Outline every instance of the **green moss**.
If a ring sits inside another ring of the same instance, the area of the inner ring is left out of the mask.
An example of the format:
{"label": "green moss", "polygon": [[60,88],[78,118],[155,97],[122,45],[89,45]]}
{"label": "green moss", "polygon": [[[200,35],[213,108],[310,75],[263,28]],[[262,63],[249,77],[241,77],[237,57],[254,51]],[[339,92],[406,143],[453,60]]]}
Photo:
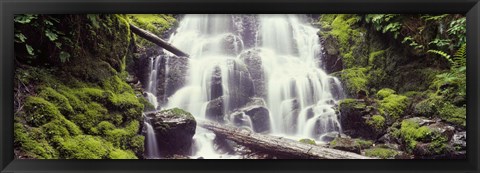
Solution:
{"label": "green moss", "polygon": [[384,88],[382,89],[377,92],[377,96],[379,99],[383,99],[393,94],[395,94],[395,91],[389,88]]}
{"label": "green moss", "polygon": [[72,107],[70,104],[69,100],[63,95],[56,91],[52,88],[51,87],[47,87],[43,89],[42,90],[38,96],[39,97],[41,97],[50,102],[54,104],[55,104],[62,114],[67,115],[67,114],[71,114],[74,112]]}
{"label": "green moss", "polygon": [[384,159],[390,159],[397,155],[399,153],[396,151],[391,149],[376,147],[378,148],[374,148],[365,150],[365,155],[371,157],[376,157]]}
{"label": "green moss", "polygon": [[379,102],[379,112],[383,115],[384,115],[391,120],[395,120],[401,117],[403,114],[408,105],[408,98],[405,96],[401,95],[391,94]]}
{"label": "green moss", "polygon": [[401,126],[399,133],[399,135],[402,139],[405,142],[407,151],[412,152],[413,150],[416,146],[418,141],[428,141],[434,133],[429,127],[425,126],[421,126],[416,122],[412,120],[407,119],[402,121]]}
{"label": "green moss", "polygon": [[80,126],[83,130],[89,134],[92,134],[93,130],[92,128],[96,126],[98,123],[106,118],[106,114],[108,113],[106,108],[99,104],[95,102],[90,102],[88,105],[88,109],[82,114],[78,114],[72,117],[71,120]]}
{"label": "green moss", "polygon": [[113,149],[109,142],[103,140],[99,137],[92,136],[88,135],[80,135],[73,138],[69,138],[65,139],[65,141],[61,143],[60,150],[63,158],[70,159],[103,159],[108,157],[109,151]]}
{"label": "green moss", "polygon": [[127,151],[118,149],[114,149],[116,150],[111,151],[108,156],[110,160],[111,159],[137,159],[137,158],[133,152],[131,151]]}
{"label": "green moss", "polygon": [[49,102],[44,99],[43,98],[30,96],[26,99],[24,108],[26,111],[26,121],[31,125],[37,127],[42,125],[50,121],[56,117],[58,117],[62,116],[60,112],[55,105]]}
{"label": "green moss", "polygon": [[162,110],[161,113],[171,114],[184,117],[191,120],[195,120],[194,116],[190,113],[182,109],[178,108],[171,108],[173,109]]}
{"label": "green moss", "polygon": [[137,135],[132,138],[131,139],[129,145],[130,143],[130,147],[128,148],[131,148],[133,152],[138,154],[140,155],[144,153],[144,143],[145,137],[141,135]]}
{"label": "green moss", "polygon": [[155,107],[147,100],[143,97],[139,97],[141,98],[138,98],[140,103],[143,105],[145,113],[146,112],[155,110]]}
{"label": "green moss", "polygon": [[372,51],[369,55],[369,60],[368,58],[369,65],[377,66],[381,66],[382,61],[383,57],[385,54],[385,50],[380,50],[376,51]]}
{"label": "green moss", "polygon": [[52,121],[46,124],[41,127],[44,133],[44,134],[48,135],[50,139],[54,139],[53,138],[58,136],[63,138],[82,134],[82,132],[78,126],[70,121],[62,117]]}
{"label": "green moss", "polygon": [[360,149],[364,149],[369,148],[373,146],[373,142],[369,140],[357,139],[355,139],[355,143],[360,146]]}
{"label": "green moss", "polygon": [[128,125],[124,128],[118,128],[109,130],[105,130],[105,139],[106,139],[113,144],[113,146],[122,148],[123,149],[127,149],[129,144],[129,143],[134,136],[138,133],[139,129],[139,122],[137,121],[131,121],[129,125]]}
{"label": "green moss", "polygon": [[300,139],[299,142],[306,144],[316,145],[316,142],[314,140],[310,139]]}
{"label": "green moss", "polygon": [[[127,17],[128,15],[129,22],[141,28],[151,32],[155,34],[156,35],[161,37],[163,33],[172,27],[176,24],[176,20],[172,15],[166,14],[128,14]],[[137,41],[140,45],[145,46],[149,46],[153,45],[151,42],[147,41],[140,37],[136,37],[138,41]]]}
{"label": "green moss", "polygon": [[29,157],[41,159],[52,159],[58,157],[58,151],[53,148],[45,139],[43,139],[42,133],[40,133],[38,129],[34,130],[35,128],[28,130],[20,123],[14,123],[14,145],[20,147],[21,150]]}
{"label": "green moss", "polygon": [[371,118],[366,120],[366,123],[371,126],[376,128],[377,129],[383,129],[381,128],[385,127],[385,118],[383,116],[379,115],[373,115]]}
{"label": "green moss", "polygon": [[359,91],[363,91],[368,92],[368,88],[367,87],[369,79],[365,72],[369,71],[365,68],[353,68],[349,69],[346,69],[341,72],[340,76],[342,80],[345,84],[348,91],[350,95],[356,95]]}
{"label": "green moss", "polygon": [[439,111],[439,115],[440,117],[448,122],[464,127],[466,127],[466,107],[458,107],[452,104],[448,103],[444,103],[440,109]]}

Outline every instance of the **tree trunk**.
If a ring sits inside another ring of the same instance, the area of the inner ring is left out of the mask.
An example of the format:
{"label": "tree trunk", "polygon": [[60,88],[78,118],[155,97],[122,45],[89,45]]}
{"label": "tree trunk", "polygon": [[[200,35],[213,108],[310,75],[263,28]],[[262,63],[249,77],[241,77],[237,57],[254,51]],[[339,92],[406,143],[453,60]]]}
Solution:
{"label": "tree trunk", "polygon": [[246,146],[253,150],[261,151],[267,153],[287,158],[298,159],[372,159],[372,158],[349,152],[327,148],[315,145],[302,143],[297,141],[285,138],[266,135],[256,133],[230,126],[222,125],[218,123],[206,121],[197,121],[199,126],[212,131],[217,135]]}
{"label": "tree trunk", "polygon": [[178,56],[187,57],[189,57],[190,56],[186,53],[173,46],[160,38],[154,34],[148,31],[142,29],[134,25],[130,24],[130,27],[131,31],[139,36],[144,38],[149,41],[154,43],[161,47]]}

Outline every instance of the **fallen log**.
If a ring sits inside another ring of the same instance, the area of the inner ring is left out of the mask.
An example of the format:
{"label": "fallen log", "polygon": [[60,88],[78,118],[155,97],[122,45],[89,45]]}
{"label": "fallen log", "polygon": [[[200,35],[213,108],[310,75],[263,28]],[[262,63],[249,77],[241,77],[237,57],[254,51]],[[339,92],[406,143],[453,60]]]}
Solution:
{"label": "fallen log", "polygon": [[255,133],[247,130],[208,121],[197,121],[198,125],[203,128],[213,131],[217,135],[238,143],[248,147],[253,150],[262,151],[266,153],[270,153],[288,158],[297,159],[374,159],[369,157],[364,156],[354,153],[308,144],[285,138]]}
{"label": "fallen log", "polygon": [[134,25],[130,24],[130,28],[132,32],[139,36],[144,38],[149,41],[154,43],[161,47],[178,56],[188,57],[190,56],[186,53],[168,43],[160,38],[154,34],[148,31],[142,29]]}

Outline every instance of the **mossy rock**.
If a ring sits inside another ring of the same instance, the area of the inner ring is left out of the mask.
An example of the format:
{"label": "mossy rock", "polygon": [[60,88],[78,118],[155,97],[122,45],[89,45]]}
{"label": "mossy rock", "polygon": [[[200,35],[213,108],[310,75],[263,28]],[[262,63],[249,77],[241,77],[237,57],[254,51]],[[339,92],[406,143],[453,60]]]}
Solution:
{"label": "mossy rock", "polygon": [[391,95],[396,93],[396,91],[392,89],[388,88],[384,88],[382,89],[377,92],[377,96],[379,99],[383,99]]}
{"label": "mossy rock", "polygon": [[[402,140],[404,142],[406,151],[414,154],[417,156],[428,156],[441,154],[445,154],[449,150],[448,143],[449,138],[453,135],[453,128],[447,126],[438,128],[439,125],[431,125],[429,126],[425,125],[421,125],[423,120],[420,118],[411,118],[402,121],[400,129],[393,134]],[[452,131],[450,135],[448,131]]]}
{"label": "mossy rock", "polygon": [[373,148],[365,150],[365,155],[370,157],[374,157],[384,159],[393,159],[398,153],[398,152],[392,149],[384,148],[380,147],[376,147],[374,148]]}
{"label": "mossy rock", "polygon": [[389,122],[393,122],[402,117],[405,112],[407,107],[409,104],[408,99],[406,96],[394,94],[391,94],[379,101],[378,111],[379,109],[380,114],[384,115]]}
{"label": "mossy rock", "polygon": [[366,73],[367,73],[368,69],[364,68],[353,68],[349,69],[345,69],[341,71],[339,76],[343,84],[346,86],[347,92],[350,96],[354,96],[355,97],[360,91],[367,92],[368,90],[369,78]]}

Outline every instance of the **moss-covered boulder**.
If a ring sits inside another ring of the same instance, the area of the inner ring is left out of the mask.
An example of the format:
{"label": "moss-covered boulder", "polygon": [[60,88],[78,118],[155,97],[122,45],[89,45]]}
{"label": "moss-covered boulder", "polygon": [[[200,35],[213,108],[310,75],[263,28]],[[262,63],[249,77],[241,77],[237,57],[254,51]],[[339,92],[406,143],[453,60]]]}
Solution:
{"label": "moss-covered boulder", "polygon": [[194,117],[190,113],[178,108],[174,108],[145,115],[148,117],[151,117],[152,126],[154,130],[155,134],[157,140],[158,148],[162,157],[170,157],[176,154],[179,155],[187,155],[191,154],[191,148],[193,141],[193,135],[195,134],[196,126],[196,122]]}
{"label": "moss-covered boulder", "polygon": [[453,136],[455,132],[455,128],[447,124],[438,121],[417,117],[402,120],[400,129],[393,132],[393,135],[400,139],[404,149],[408,152],[413,154],[419,158],[432,158],[445,157],[451,154],[455,150],[450,144]]}
{"label": "moss-covered boulder", "polygon": [[340,150],[352,152],[360,154],[362,149],[363,150],[369,148],[373,146],[373,142],[371,141],[360,139],[355,139],[347,137],[336,137],[334,140],[329,143],[329,147],[332,148]]}
{"label": "moss-covered boulder", "polygon": [[377,112],[374,106],[364,100],[354,99],[343,99],[339,104],[340,120],[343,132],[348,135],[354,137],[358,137],[375,140],[385,133],[386,128],[385,119],[383,116],[376,114]]}
{"label": "moss-covered boulder", "polygon": [[391,159],[395,158],[395,156],[399,154],[398,151],[391,149],[383,147],[373,147],[375,148],[368,149],[364,151],[366,156],[379,158],[384,159]]}

